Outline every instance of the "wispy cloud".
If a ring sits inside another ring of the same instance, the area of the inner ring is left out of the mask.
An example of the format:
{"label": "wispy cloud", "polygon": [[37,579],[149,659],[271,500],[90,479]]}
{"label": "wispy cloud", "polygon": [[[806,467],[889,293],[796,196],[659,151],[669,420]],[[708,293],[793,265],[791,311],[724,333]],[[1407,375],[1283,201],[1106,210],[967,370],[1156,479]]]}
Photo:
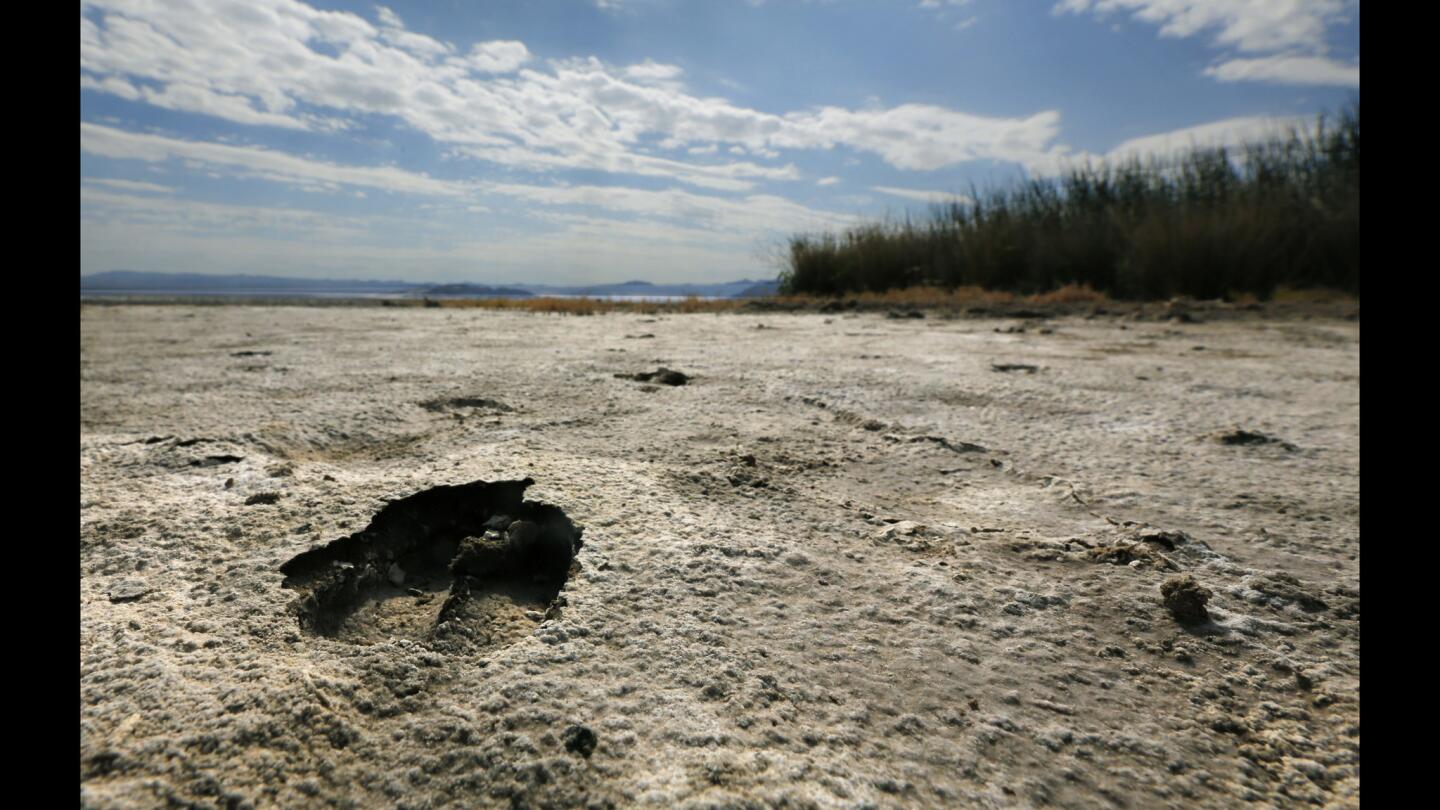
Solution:
{"label": "wispy cloud", "polygon": [[81,151],[104,157],[152,162],[175,160],[189,161],[203,166],[224,168],[241,177],[252,177],[304,186],[346,186],[370,188],[403,193],[445,196],[463,196],[471,190],[463,183],[438,179],[394,167],[356,167],[299,157],[259,147],[187,140],[152,134],[131,132],[101,125],[81,122]]}
{"label": "wispy cloud", "polygon": [[81,123],[81,152],[110,158],[154,163],[178,161],[203,170],[222,172],[233,177],[262,179],[316,190],[370,189],[429,198],[477,201],[496,195],[543,206],[569,206],[593,211],[688,223],[691,227],[748,238],[789,230],[844,225],[852,220],[844,215],[813,209],[775,195],[754,194],[741,198],[721,197],[676,189],[656,190],[618,186],[558,185],[443,180],[393,167],[352,166],[294,156],[258,147],[188,140],[147,133],[134,133],[100,125]]}
{"label": "wispy cloud", "polygon": [[736,199],[702,195],[678,189],[656,191],[610,186],[541,186],[525,184],[492,183],[484,186],[485,192],[519,198],[533,203],[587,207],[608,212],[640,215],[648,218],[667,219],[689,223],[694,227],[723,232],[741,232],[754,235],[841,226],[854,222],[852,217],[810,208],[779,196],[758,194]]}
{"label": "wispy cloud", "polygon": [[882,186],[870,186],[871,190],[884,194],[929,203],[957,203],[968,204],[974,202],[973,198],[951,192]]}
{"label": "wispy cloud", "polygon": [[1312,119],[1300,116],[1266,117],[1265,116],[1232,118],[1166,132],[1126,140],[1107,153],[1105,159],[1116,161],[1153,156],[1159,158],[1172,157],[1193,148],[1211,148],[1222,147],[1233,149],[1242,145],[1284,136],[1293,130],[1301,129],[1313,123]]}
{"label": "wispy cloud", "polygon": [[120,179],[86,177],[82,179],[82,183],[90,185],[101,185],[126,191],[165,194],[171,194],[177,190],[173,187],[141,181],[135,181]]}
{"label": "wispy cloud", "polygon": [[1340,62],[1328,57],[1327,32],[1332,25],[1348,22],[1350,13],[1358,10],[1358,0],[1062,0],[1053,7],[1054,13],[1090,13],[1101,15],[1127,12],[1136,20],[1158,26],[1161,37],[1185,38],[1210,33],[1212,47],[1263,56],[1259,58],[1232,58],[1202,73],[1224,82],[1257,81],[1291,84],[1358,85],[1358,64]]}
{"label": "wispy cloud", "polygon": [[1319,49],[1324,47],[1326,29],[1332,23],[1344,17],[1348,7],[1359,5],[1340,0],[1154,0],[1063,0],[1054,7],[1057,12],[1109,14],[1128,11],[1135,19],[1160,26],[1161,36],[1180,38],[1195,36],[1206,31],[1214,31],[1214,45],[1222,47],[1234,47],[1247,52],[1264,52],[1298,48]]}
{"label": "wispy cloud", "polygon": [[1206,69],[1204,74],[1223,82],[1257,81],[1283,84],[1344,86],[1359,87],[1360,68],[1358,62],[1348,63],[1323,57],[1282,55],[1278,56],[1244,59],[1232,59]]}
{"label": "wispy cloud", "polygon": [[516,41],[490,41],[475,44],[463,61],[468,67],[478,72],[489,74],[514,72],[533,58],[523,42]]}

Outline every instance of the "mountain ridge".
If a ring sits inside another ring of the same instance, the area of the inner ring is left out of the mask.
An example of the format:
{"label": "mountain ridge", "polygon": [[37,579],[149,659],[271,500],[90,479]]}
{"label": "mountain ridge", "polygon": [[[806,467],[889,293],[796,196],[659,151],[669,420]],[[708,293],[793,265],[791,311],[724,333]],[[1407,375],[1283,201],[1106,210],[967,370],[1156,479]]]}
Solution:
{"label": "mountain ridge", "polygon": [[80,292],[105,293],[214,293],[239,291],[356,293],[486,297],[520,297],[528,295],[600,296],[615,295],[658,296],[689,296],[722,298],[773,295],[778,282],[749,279],[716,283],[685,283],[671,284],[634,280],[618,283],[578,285],[554,285],[515,283],[498,285],[468,283],[410,282],[395,280],[313,279],[253,274],[166,273],[149,271],[111,270],[81,276]]}

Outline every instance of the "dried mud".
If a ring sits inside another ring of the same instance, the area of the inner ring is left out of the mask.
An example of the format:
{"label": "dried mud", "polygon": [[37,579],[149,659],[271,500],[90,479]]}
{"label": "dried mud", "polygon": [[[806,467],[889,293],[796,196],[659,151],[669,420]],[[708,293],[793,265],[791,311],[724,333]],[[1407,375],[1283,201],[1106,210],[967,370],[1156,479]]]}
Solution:
{"label": "dried mud", "polygon": [[[1357,806],[1359,801],[1359,325],[1343,319],[1159,322],[1064,316],[1009,331],[1000,319],[890,318],[883,313],[566,317],[434,308],[81,307],[81,804],[86,807],[1112,807]],[[686,386],[642,386],[615,376],[657,366],[686,369]]]}

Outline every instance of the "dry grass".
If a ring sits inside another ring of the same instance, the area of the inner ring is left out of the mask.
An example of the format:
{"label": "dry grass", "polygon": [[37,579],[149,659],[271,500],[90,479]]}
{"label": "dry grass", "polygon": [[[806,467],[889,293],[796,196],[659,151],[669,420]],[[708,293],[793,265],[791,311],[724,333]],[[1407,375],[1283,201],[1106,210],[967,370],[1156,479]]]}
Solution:
{"label": "dry grass", "polygon": [[1326,288],[1359,294],[1359,112],[1358,99],[1337,118],[1235,150],[1198,148],[1184,155],[1075,166],[1063,174],[971,193],[972,201],[932,207],[930,218],[864,223],[841,231],[797,235],[791,238],[780,288],[787,293],[837,295],[929,285],[948,288],[973,286],[1031,294],[1084,284],[1120,299],[1151,301],[1183,296],[1209,300],[1245,291],[1265,300],[1277,287]]}
{"label": "dry grass", "polygon": [[1272,300],[1278,303],[1299,304],[1323,304],[1340,302],[1345,303],[1358,302],[1358,296],[1341,291],[1319,288],[1304,288],[1280,287],[1273,293]]}
{"label": "dry grass", "polygon": [[1026,295],[1000,290],[987,290],[978,286],[963,286],[951,289],[934,286],[918,286],[892,289],[880,292],[860,292],[836,298],[819,296],[796,295],[778,296],[762,300],[786,308],[807,309],[838,301],[844,303],[852,301],[860,308],[868,309],[891,308],[962,309],[975,307],[1014,306],[1036,306],[1111,303],[1110,297],[1085,285],[1070,284],[1048,292]]}
{"label": "dry grass", "polygon": [[[917,286],[877,292],[862,292],[839,296],[785,295],[763,298],[707,300],[693,297],[674,301],[633,301],[596,298],[563,298],[553,297],[416,300],[386,303],[391,306],[498,310],[581,316],[616,313],[625,314],[644,314],[729,313],[751,311],[816,311],[839,304],[847,308],[874,311],[889,309],[922,309],[959,311],[978,307],[1061,308],[1082,305],[1115,306],[1117,301],[1085,284],[1067,284],[1051,291],[1027,295],[1001,290],[989,290],[976,286],[964,286],[950,289],[934,286]],[[1275,303],[1308,304],[1358,303],[1358,297],[1338,291],[1281,287],[1274,292]],[[1238,292],[1225,296],[1226,300],[1236,305],[1254,304],[1260,299],[1252,293]]]}
{"label": "dry grass", "polygon": [[1071,283],[1060,287],[1054,290],[1029,296],[1022,300],[1026,303],[1041,306],[1050,305],[1081,304],[1089,303],[1094,304],[1101,304],[1110,302],[1109,296],[1092,288],[1088,285]]}

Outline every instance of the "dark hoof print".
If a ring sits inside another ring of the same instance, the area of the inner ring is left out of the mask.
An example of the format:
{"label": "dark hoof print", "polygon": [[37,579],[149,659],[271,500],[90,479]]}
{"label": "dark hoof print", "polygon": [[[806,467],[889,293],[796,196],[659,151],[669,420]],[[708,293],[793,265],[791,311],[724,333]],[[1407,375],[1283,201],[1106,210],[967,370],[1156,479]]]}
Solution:
{"label": "dark hoof print", "polygon": [[582,531],[556,506],[524,500],[524,490],[534,482],[529,480],[484,482],[434,487],[385,505],[364,530],[296,556],[281,566],[285,587],[299,592],[290,608],[306,633],[363,645],[405,639],[466,651],[505,645],[531,634],[543,618],[554,618],[565,601],[559,592],[578,565],[574,558],[582,544]]}

